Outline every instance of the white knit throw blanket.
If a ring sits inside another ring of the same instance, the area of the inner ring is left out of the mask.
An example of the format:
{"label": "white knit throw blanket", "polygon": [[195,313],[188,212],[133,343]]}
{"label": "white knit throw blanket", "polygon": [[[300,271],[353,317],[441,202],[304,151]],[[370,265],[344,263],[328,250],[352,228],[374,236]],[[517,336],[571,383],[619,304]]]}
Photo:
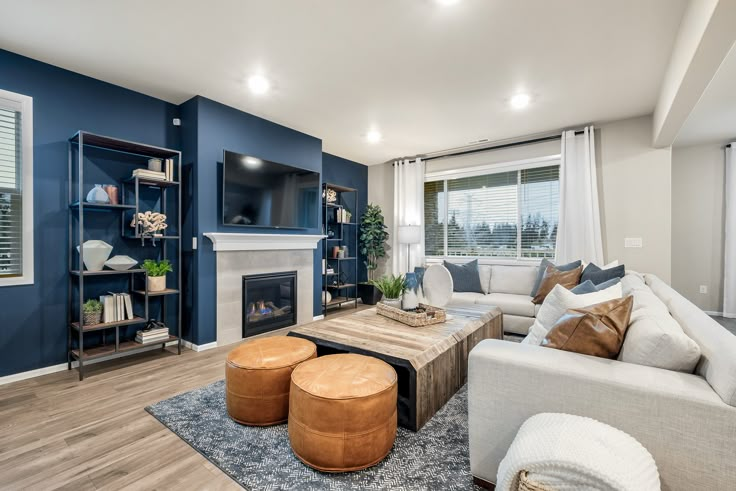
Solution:
{"label": "white knit throw blanket", "polygon": [[517,490],[519,473],[524,470],[528,472],[528,479],[559,491],[647,491],[660,490],[659,476],[656,465],[650,453],[634,438],[619,430],[590,418],[566,414],[540,413],[528,419],[520,428],[506,455],[499,465],[496,490],[501,491]]}

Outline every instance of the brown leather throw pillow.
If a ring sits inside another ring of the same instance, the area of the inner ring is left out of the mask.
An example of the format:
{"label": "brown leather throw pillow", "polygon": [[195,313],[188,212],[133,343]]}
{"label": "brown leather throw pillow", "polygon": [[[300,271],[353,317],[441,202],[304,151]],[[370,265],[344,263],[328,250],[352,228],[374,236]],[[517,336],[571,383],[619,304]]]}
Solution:
{"label": "brown leather throw pillow", "polygon": [[577,309],[569,309],[554,325],[543,340],[541,346],[612,359],[617,357],[621,348],[629,324],[633,303],[633,295],[625,298],[612,300]]}
{"label": "brown leather throw pillow", "polygon": [[560,271],[552,265],[548,265],[545,272],[539,288],[536,295],[532,301],[535,304],[541,304],[554,287],[559,284],[568,289],[570,289],[578,285],[582,271],[582,265],[570,271]]}

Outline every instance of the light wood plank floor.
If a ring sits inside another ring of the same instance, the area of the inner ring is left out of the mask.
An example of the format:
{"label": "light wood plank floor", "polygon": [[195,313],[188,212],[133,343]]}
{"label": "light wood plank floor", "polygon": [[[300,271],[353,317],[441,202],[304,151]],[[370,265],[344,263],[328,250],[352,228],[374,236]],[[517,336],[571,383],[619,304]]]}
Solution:
{"label": "light wood plank floor", "polygon": [[[179,357],[173,352],[153,351],[125,358],[87,366],[84,382],[79,382],[77,370],[61,372],[0,386],[0,490],[104,489],[143,489],[212,490],[241,489],[239,485],[146,412],[145,406],[224,378],[224,365],[227,354],[236,344],[197,353],[186,349]],[[354,312],[354,308],[343,308],[336,316]],[[284,334],[287,329],[272,334]]]}

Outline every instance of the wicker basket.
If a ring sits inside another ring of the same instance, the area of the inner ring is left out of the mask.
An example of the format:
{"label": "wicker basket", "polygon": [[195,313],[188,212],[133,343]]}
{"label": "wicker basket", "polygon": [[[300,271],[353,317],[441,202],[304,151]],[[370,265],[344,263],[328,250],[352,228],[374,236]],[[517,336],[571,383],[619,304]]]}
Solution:
{"label": "wicker basket", "polygon": [[518,486],[518,491],[556,491],[550,487],[537,482],[530,479],[526,470],[519,473]]}
{"label": "wicker basket", "polygon": [[425,312],[420,313],[402,310],[394,307],[389,306],[379,302],[377,305],[377,313],[383,316],[397,321],[412,327],[424,327],[429,325],[441,323],[446,321],[446,314],[445,310],[420,303],[418,308],[424,308]]}
{"label": "wicker basket", "polygon": [[85,326],[99,324],[101,320],[101,316],[102,312],[98,311],[96,312],[89,312],[83,313],[83,322]]}

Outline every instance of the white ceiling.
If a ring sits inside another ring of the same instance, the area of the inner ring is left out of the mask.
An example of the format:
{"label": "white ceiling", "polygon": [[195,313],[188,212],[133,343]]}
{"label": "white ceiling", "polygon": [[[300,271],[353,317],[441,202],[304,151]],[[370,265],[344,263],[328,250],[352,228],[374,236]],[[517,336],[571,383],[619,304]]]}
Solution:
{"label": "white ceiling", "polygon": [[[440,6],[433,0],[200,0],[52,1],[0,0],[0,9],[7,21],[0,32],[0,47],[178,104],[199,94],[323,139],[324,150],[362,163],[375,164],[391,158],[459,146],[481,138],[504,139],[591,122],[605,121],[652,113],[686,0],[626,0],[604,1],[576,0],[463,0],[452,6]],[[259,71],[270,78],[275,88],[266,96],[256,97],[245,91],[244,78]],[[506,100],[519,91],[529,91],[535,100],[525,111],[511,111]],[[385,135],[382,143],[371,145],[362,138],[373,127]]]}
{"label": "white ceiling", "polygon": [[736,141],[736,44],[731,49],[713,78],[678,134],[675,145],[680,146],[711,143],[723,143]]}

